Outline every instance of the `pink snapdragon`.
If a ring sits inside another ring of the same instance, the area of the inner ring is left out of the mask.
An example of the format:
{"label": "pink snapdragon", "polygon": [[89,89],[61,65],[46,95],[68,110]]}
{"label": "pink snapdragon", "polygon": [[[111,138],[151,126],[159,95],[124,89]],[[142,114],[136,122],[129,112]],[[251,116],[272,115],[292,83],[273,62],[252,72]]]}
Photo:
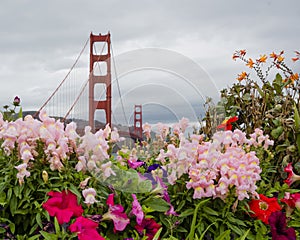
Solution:
{"label": "pink snapdragon", "polygon": [[169,126],[168,126],[164,124],[159,122],[157,125],[158,131],[159,132],[158,137],[162,138],[160,139],[163,140],[164,140],[169,133]]}
{"label": "pink snapdragon", "polygon": [[21,186],[24,182],[24,178],[25,176],[28,177],[30,176],[30,172],[28,171],[27,171],[26,167],[27,169],[27,163],[22,163],[24,164],[21,164],[15,167],[18,170],[17,177],[19,181],[19,183]]}
{"label": "pink snapdragon", "polygon": [[143,132],[148,140],[149,139],[151,138],[151,125],[146,122],[146,123],[142,125]]}
{"label": "pink snapdragon", "polygon": [[116,176],[116,174],[112,169],[112,162],[110,161],[106,162],[108,163],[104,163],[101,165],[101,169],[103,173],[103,180],[105,180],[111,176],[112,175]]}
{"label": "pink snapdragon", "polygon": [[82,191],[82,195],[83,195],[85,199],[84,203],[88,205],[89,206],[97,202],[98,202],[95,198],[96,194],[96,190],[93,188],[89,188],[87,189],[86,189]]}
{"label": "pink snapdragon", "polygon": [[223,131],[215,133],[212,138],[213,142],[204,142],[198,145],[197,151],[198,155],[197,160],[192,162],[188,172],[190,180],[186,185],[188,189],[193,188],[194,190],[194,198],[211,197],[218,197],[222,199],[226,198],[231,188],[235,187],[235,194],[239,200],[250,197],[249,193],[257,197],[256,187],[256,183],[260,178],[261,170],[259,166],[259,161],[254,151],[246,153],[242,146],[248,146],[248,144],[253,144],[253,141],[249,142],[244,133],[239,130],[232,131]]}

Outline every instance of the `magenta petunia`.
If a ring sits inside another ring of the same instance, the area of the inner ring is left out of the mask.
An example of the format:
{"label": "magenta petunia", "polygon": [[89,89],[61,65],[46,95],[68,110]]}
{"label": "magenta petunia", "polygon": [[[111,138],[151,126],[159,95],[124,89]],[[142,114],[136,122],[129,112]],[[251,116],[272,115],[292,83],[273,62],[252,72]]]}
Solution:
{"label": "magenta petunia", "polygon": [[114,203],[114,194],[110,194],[107,199],[107,204],[109,207],[108,212],[104,214],[102,220],[113,220],[114,226],[114,230],[121,231],[123,231],[129,223],[130,221],[127,216],[125,212],[124,214],[124,209],[122,205],[117,204],[116,206]]}
{"label": "magenta petunia", "polygon": [[283,181],[288,184],[290,187],[295,181],[299,181],[300,180],[300,176],[294,173],[292,163],[289,163],[287,167],[286,166],[284,170],[287,174],[288,172],[288,176],[286,180]]}
{"label": "magenta petunia", "polygon": [[144,213],[140,204],[138,201],[138,200],[135,194],[132,194],[132,198],[134,199],[132,203],[132,209],[131,214],[135,215],[136,217],[136,222],[139,224],[141,224],[144,218]]}
{"label": "magenta petunia", "polygon": [[78,204],[76,195],[72,193],[72,192],[68,190],[69,191],[57,192],[51,191],[47,194],[51,197],[43,204],[43,208],[47,211],[48,211],[49,215],[57,218],[59,224],[68,223],[73,216],[78,217],[82,215],[83,211],[82,207]]}
{"label": "magenta petunia", "polygon": [[154,219],[150,218],[144,218],[141,224],[136,225],[135,228],[141,236],[144,232],[145,229],[145,236],[149,237],[146,239],[151,240],[152,240],[157,232],[161,227],[161,225],[157,223],[156,222]]}
{"label": "magenta petunia", "polygon": [[105,240],[97,231],[98,223],[95,222],[89,219],[88,219],[81,216],[76,219],[76,221],[72,224],[71,224],[69,228],[71,232],[76,232],[79,240],[92,240],[90,239],[97,240]]}

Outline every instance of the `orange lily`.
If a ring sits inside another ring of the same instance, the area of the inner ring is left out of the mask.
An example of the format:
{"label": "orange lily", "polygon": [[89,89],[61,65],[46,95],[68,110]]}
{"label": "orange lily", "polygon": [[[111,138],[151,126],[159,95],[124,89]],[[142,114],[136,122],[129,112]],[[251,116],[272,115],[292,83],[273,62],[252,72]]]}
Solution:
{"label": "orange lily", "polygon": [[253,68],[254,63],[252,59],[250,57],[246,65],[247,66],[250,68]]}
{"label": "orange lily", "polygon": [[244,56],[246,54],[246,50],[240,50],[239,52],[241,56]]}
{"label": "orange lily", "polygon": [[295,83],[293,82],[299,79],[299,77],[298,73],[294,73],[296,74],[292,74],[290,77],[290,81],[291,79],[292,83]]}
{"label": "orange lily", "polygon": [[283,58],[280,54],[277,59],[278,62],[280,62],[284,61],[284,56]]}
{"label": "orange lily", "polygon": [[299,60],[300,54],[300,52],[296,51],[295,50],[296,55],[297,56],[291,59],[294,61],[294,62]]}
{"label": "orange lily", "polygon": [[262,63],[266,62],[267,57],[264,53],[264,55],[261,55],[259,59],[257,61],[260,63]]}
{"label": "orange lily", "polygon": [[247,76],[248,76],[246,72],[242,72],[242,73],[238,75],[237,80],[240,81],[244,80]]}
{"label": "orange lily", "polygon": [[270,55],[270,58],[274,58],[274,60],[276,60],[278,56],[277,57],[277,53],[276,55],[273,51]]}

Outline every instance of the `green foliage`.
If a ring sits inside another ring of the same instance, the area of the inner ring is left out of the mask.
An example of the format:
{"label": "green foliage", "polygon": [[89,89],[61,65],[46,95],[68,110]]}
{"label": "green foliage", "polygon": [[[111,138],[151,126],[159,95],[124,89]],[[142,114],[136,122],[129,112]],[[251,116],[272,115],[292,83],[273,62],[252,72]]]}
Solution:
{"label": "green foliage", "polygon": [[[181,143],[178,135],[169,134],[165,140],[159,139],[151,139],[135,146],[135,153],[138,159],[144,161],[145,165],[132,170],[126,164],[122,164],[112,155],[102,163],[112,163],[111,169],[114,173],[108,178],[104,171],[77,171],[75,167],[78,162],[78,155],[72,152],[66,159],[62,159],[64,167],[58,171],[51,169],[45,150],[45,143],[41,141],[36,141],[34,161],[29,162],[30,177],[25,177],[24,182],[20,182],[16,176],[18,172],[15,166],[20,165],[22,161],[19,156],[17,142],[10,154],[2,146],[0,151],[0,239],[47,239],[51,240],[62,239],[77,239],[77,233],[71,233],[69,227],[75,220],[60,225],[55,217],[50,216],[42,206],[50,197],[46,194],[52,191],[58,191],[69,190],[77,196],[78,203],[84,208],[83,217],[94,219],[98,224],[98,232],[107,239],[119,239],[132,238],[136,240],[146,240],[145,229],[143,235],[136,230],[137,219],[132,213],[133,193],[137,195],[138,200],[147,219],[153,219],[161,226],[152,239],[159,239],[178,240],[182,239],[193,240],[250,240],[271,239],[270,226],[252,217],[249,207],[251,199],[237,200],[233,187],[224,198],[210,198],[194,199],[194,189],[187,189],[186,185],[190,180],[190,176],[186,173],[182,174],[172,186],[165,181],[166,186],[159,185],[154,188],[150,179],[141,179],[140,175],[146,174],[147,166],[158,163],[157,158],[161,151],[167,152],[168,143],[178,148]],[[289,163],[294,163],[296,172],[299,168],[300,145],[299,86],[292,71],[281,61],[273,61],[266,71],[261,70],[263,57],[253,68],[260,82],[250,79],[250,74],[244,73],[238,77],[240,81],[229,88],[221,91],[221,100],[215,107],[212,103],[211,99],[207,98],[206,107],[207,111],[204,118],[206,124],[201,130],[204,135],[205,141],[210,141],[220,122],[227,117],[238,116],[239,120],[231,125],[235,128],[239,128],[249,136],[256,127],[260,129],[274,141],[274,146],[267,150],[262,145],[257,147],[250,146],[246,151],[254,151],[259,160],[261,169],[260,180],[257,185],[257,192],[269,197],[275,196],[279,199],[283,199],[287,193],[299,193],[297,182],[290,188],[284,181],[286,174],[283,169]],[[125,231],[115,231],[113,222],[100,218],[111,210],[105,201],[112,192],[114,196],[115,204],[124,206],[124,214],[129,217],[130,222],[126,227]],[[86,187],[95,189],[97,202],[91,205],[86,204],[82,192],[82,184],[87,178]],[[300,226],[300,210],[293,209],[288,217],[288,226],[295,229],[299,238]],[[3,120],[13,121],[17,115],[21,118],[22,110],[16,115],[16,109],[19,105],[18,101],[13,103],[14,108],[4,107]],[[270,70],[278,65],[279,71],[270,82],[268,79]],[[119,152],[119,157],[128,160],[133,152],[124,150]],[[245,59],[244,54],[237,57],[249,65],[249,60]],[[177,214],[169,214],[172,205]],[[113,144],[109,144],[108,154],[112,152]],[[154,174],[163,174],[161,169]],[[165,191],[169,194],[169,202]],[[287,207],[282,202],[281,207]],[[1,146],[4,140],[0,139]],[[171,160],[166,157],[165,161]]]}

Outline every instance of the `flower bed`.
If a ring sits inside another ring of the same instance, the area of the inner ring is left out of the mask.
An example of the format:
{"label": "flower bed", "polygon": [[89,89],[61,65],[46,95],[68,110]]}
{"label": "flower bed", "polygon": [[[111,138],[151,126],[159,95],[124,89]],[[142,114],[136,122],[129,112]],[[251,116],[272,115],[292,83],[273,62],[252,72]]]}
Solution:
{"label": "flower bed", "polygon": [[[300,203],[298,164],[300,152],[300,132],[298,75],[293,73],[284,63],[283,53],[270,55],[272,62],[265,72],[261,69],[268,57],[264,55],[255,61],[245,58],[246,52],[242,50],[235,53],[233,59],[240,59],[256,72],[261,84],[250,79],[250,74],[245,72],[237,76],[238,84],[234,84],[231,88],[222,91],[222,101],[216,106],[208,106],[205,120],[207,124],[189,136],[185,133],[189,123],[187,119],[183,118],[171,128],[162,124],[158,124],[158,133],[155,139],[150,138],[151,128],[149,124],[143,125],[145,141],[136,145],[132,148],[123,147],[115,153],[112,152],[116,144],[121,145],[122,140],[119,136],[117,129],[112,130],[109,126],[94,133],[86,126],[84,136],[77,135],[75,123],[64,124],[48,116],[42,110],[37,121],[30,116],[13,120],[13,114],[21,101],[17,97],[14,102],[14,109],[0,114],[0,179],[0,220],[0,235],[2,239],[174,239],[295,239],[299,237]],[[228,117],[222,124],[217,123],[213,117],[221,105]],[[273,82],[269,82],[266,78],[273,67],[280,70],[286,78],[284,79],[278,74]]]}

